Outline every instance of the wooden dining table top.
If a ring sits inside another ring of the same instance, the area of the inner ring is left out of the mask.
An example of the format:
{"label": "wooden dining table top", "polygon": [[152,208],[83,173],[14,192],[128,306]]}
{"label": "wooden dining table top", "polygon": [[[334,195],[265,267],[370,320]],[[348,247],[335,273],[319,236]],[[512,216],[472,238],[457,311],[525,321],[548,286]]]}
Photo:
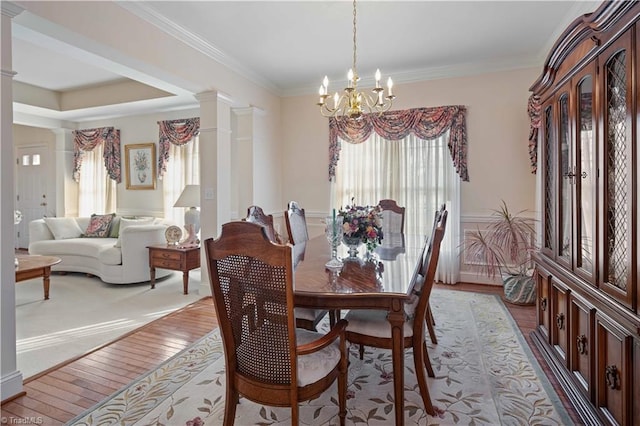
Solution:
{"label": "wooden dining table top", "polygon": [[343,262],[342,269],[332,272],[324,266],[330,260],[331,252],[330,245],[324,235],[313,238],[304,243],[294,246],[295,277],[294,288],[297,306],[299,299],[305,299],[319,296],[342,299],[344,307],[351,304],[344,296],[349,295],[349,299],[362,297],[373,298],[378,297],[385,298],[392,296],[402,299],[408,297],[411,291],[410,285],[424,242],[424,236],[398,234],[385,236],[386,241],[374,251],[374,255],[369,258],[366,254],[366,247],[361,244],[357,258],[348,258],[347,247],[342,244],[338,247],[338,256]]}
{"label": "wooden dining table top", "polygon": [[324,265],[330,260],[331,252],[327,238],[323,235],[311,239],[304,243],[293,246],[293,252],[295,268],[294,281],[295,306],[302,307],[341,310],[344,309],[374,309],[387,311],[387,319],[391,327],[392,343],[392,360],[393,366],[395,425],[400,426],[404,425],[404,334],[403,329],[405,322],[404,303],[412,292],[412,277],[418,266],[418,261],[425,241],[424,236],[408,235],[386,235],[382,246],[378,248],[373,256],[367,257],[365,247],[361,245],[358,259],[349,258],[345,245],[338,246],[338,256],[344,263],[339,271],[329,271]]}

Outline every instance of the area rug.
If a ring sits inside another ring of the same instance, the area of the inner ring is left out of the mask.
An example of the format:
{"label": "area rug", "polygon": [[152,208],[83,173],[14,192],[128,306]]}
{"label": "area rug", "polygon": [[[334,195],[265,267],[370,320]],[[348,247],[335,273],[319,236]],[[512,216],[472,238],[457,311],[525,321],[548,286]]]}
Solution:
{"label": "area rug", "polygon": [[79,273],[69,273],[64,275],[53,273],[50,280],[50,300],[43,300],[42,278],[23,281],[16,284],[16,334],[17,366],[25,378],[29,377],[116,339],[126,333],[202,298],[198,290],[200,286],[200,270],[190,271],[189,294],[184,296],[182,273],[176,272],[157,280],[155,289],[150,289],[149,283],[118,285],[104,283],[98,278]]}
{"label": "area rug", "polygon": [[[497,296],[435,289],[432,296],[438,344],[429,344],[429,350],[436,377],[427,379],[437,416],[433,417],[425,413],[415,377],[411,350],[407,351],[405,361],[405,424],[414,425],[570,425],[571,421],[533,356],[507,310]],[[224,360],[220,335],[216,330],[141,379],[71,421],[70,425],[222,425],[225,400]],[[390,351],[367,348],[362,362],[357,355],[357,346],[350,347],[347,413],[347,424],[388,425],[394,423],[392,359]],[[335,384],[319,398],[300,404],[301,425],[339,425],[337,402],[337,385]],[[236,425],[290,425],[290,409],[263,406],[241,398],[237,410]]]}

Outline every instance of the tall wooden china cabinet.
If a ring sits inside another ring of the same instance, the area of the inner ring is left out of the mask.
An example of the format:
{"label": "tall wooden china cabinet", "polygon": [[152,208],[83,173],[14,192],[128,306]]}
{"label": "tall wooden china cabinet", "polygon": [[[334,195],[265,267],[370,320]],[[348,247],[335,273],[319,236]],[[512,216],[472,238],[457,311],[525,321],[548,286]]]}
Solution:
{"label": "tall wooden china cabinet", "polygon": [[558,39],[547,58],[543,73],[530,89],[541,99],[538,170],[542,179],[541,202],[541,249],[536,255],[537,305],[537,327],[532,336],[586,424],[640,425],[640,293],[638,276],[640,268],[640,227],[638,223],[640,147],[640,3],[623,1],[604,2],[596,11],[575,20]]}

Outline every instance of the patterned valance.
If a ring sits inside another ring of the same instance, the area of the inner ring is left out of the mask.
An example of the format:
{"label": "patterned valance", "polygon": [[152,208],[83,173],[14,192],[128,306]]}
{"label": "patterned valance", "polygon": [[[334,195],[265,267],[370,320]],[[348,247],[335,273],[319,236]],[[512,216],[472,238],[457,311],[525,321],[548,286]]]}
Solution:
{"label": "patterned valance", "polygon": [[335,176],[335,170],[339,159],[340,149],[338,138],[356,144],[366,141],[373,131],[387,140],[401,140],[413,132],[418,138],[428,140],[440,137],[448,130],[450,130],[448,145],[456,171],[463,181],[469,181],[467,166],[466,106],[444,106],[432,108],[421,108],[399,111],[392,111],[381,114],[365,114],[358,120],[353,120],[346,117],[331,117],[329,121],[330,142],[329,153],[329,180],[333,180]]}
{"label": "patterned valance", "polygon": [[169,158],[170,144],[179,145],[183,145],[189,142],[199,134],[200,124],[200,117],[172,120],[158,121],[159,129],[159,146],[158,169],[158,176],[161,178],[166,171],[166,164]]}
{"label": "patterned valance", "polygon": [[74,181],[79,182],[83,153],[87,151],[91,151],[102,142],[104,144],[103,155],[106,170],[110,178],[119,183],[121,182],[121,162],[120,139],[120,130],[110,127],[99,128],[73,131],[74,141],[74,160],[73,177]]}
{"label": "patterned valance", "polygon": [[528,145],[531,173],[536,175],[537,169],[537,161],[538,133],[541,123],[541,113],[540,96],[533,94],[529,97],[528,104],[528,112],[530,120],[530,128]]}

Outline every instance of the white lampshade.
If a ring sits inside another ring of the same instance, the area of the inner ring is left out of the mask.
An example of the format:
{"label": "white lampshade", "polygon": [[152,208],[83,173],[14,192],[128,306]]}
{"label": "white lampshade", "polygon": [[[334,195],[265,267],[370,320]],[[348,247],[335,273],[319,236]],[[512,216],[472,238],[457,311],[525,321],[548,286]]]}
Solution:
{"label": "white lampshade", "polygon": [[200,207],[200,185],[192,185],[186,185],[178,199],[175,203],[174,207]]}
{"label": "white lampshade", "polygon": [[200,229],[199,211],[197,209],[200,205],[200,185],[186,185],[177,201],[175,202],[174,207],[186,207],[190,208],[185,211],[184,224],[189,234],[186,241],[188,243],[194,243],[198,240],[196,236]]}

